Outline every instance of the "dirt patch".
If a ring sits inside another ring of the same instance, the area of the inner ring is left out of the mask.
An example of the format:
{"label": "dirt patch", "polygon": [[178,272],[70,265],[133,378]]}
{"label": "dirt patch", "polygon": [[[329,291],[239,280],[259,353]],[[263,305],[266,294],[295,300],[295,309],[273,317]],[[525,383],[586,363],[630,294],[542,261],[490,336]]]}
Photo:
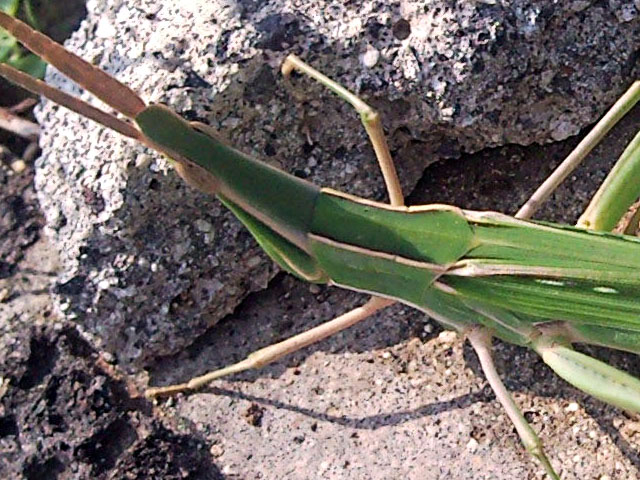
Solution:
{"label": "dirt patch", "polygon": [[34,168],[28,168],[20,173],[16,173],[5,165],[0,165],[0,187],[2,193],[0,197],[0,279],[6,278],[16,273],[19,263],[24,257],[25,250],[34,244],[40,237],[40,233],[45,221],[39,209],[33,182]]}
{"label": "dirt patch", "polygon": [[54,325],[28,327],[3,337],[0,361],[2,365],[2,386],[0,392],[0,449],[3,460],[0,464],[0,474],[3,478],[52,479],[116,478],[211,479],[223,478],[214,464],[203,440],[189,433],[181,433],[173,426],[164,425],[153,413],[152,405],[137,396],[134,388],[118,375],[78,333],[72,326]]}

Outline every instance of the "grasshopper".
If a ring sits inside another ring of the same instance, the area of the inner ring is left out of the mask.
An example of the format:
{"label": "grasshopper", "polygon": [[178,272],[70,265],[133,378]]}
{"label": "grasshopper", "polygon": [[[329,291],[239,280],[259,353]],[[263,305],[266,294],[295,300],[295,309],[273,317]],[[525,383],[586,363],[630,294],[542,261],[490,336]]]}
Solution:
{"label": "grasshopper", "polygon": [[389,205],[322,188],[256,160],[223,143],[206,125],[188,122],[163,105],[147,105],[134,91],[24,24],[0,12],[0,25],[35,53],[130,120],[124,121],[6,66],[0,66],[0,75],[170,157],[178,174],[191,186],[218,197],[243,223],[270,257],[288,272],[308,282],[332,285],[373,295],[366,304],[299,335],[257,351],[240,362],[179,384],[149,388],[145,394],[151,398],[196,390],[221,377],[265,365],[353,325],[397,301],[418,309],[468,339],[477,354],[485,376],[515,427],[524,447],[539,461],[550,478],[559,479],[539,439],[501,381],[492,359],[491,344],[493,337],[535,350],[549,367],[574,386],[610,404],[629,411],[640,412],[640,380],[573,349],[577,342],[640,353],[640,273],[640,241],[634,237],[601,233],[611,229],[639,194],[636,184],[623,180],[640,168],[640,138],[631,143],[579,222],[580,228],[525,220],[607,131],[640,97],[640,82],[636,82],[562,166],[513,218],[496,212],[470,211],[447,205],[404,206],[404,199],[378,114],[359,98],[291,54],[281,67],[285,77],[295,70],[314,78],[351,104],[360,115],[376,153],[390,198]]}

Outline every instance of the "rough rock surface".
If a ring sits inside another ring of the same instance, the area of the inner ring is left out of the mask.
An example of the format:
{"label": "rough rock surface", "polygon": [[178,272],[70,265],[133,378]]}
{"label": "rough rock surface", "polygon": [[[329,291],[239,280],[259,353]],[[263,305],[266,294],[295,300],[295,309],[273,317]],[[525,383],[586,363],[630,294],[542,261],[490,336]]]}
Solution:
{"label": "rough rock surface", "polygon": [[[434,160],[501,144],[543,142],[565,138],[595,119],[625,87],[634,69],[640,18],[637,8],[628,2],[573,1],[377,2],[268,2],[95,0],[88,3],[89,16],[68,46],[140,91],[147,100],[167,103],[188,118],[206,121],[239,148],[313,181],[377,199],[385,198],[368,143],[350,108],[304,78],[293,82],[306,95],[302,108],[291,99],[277,69],[287,52],[297,52],[315,66],[363,96],[382,111],[405,187],[413,186],[424,166]],[[37,186],[51,236],[61,254],[62,274],[56,289],[58,311],[77,321],[124,365],[145,364],[156,355],[176,351],[235,307],[248,292],[263,288],[276,271],[244,231],[216,202],[185,187],[155,155],[49,104],[42,110],[44,155],[38,165]]]}

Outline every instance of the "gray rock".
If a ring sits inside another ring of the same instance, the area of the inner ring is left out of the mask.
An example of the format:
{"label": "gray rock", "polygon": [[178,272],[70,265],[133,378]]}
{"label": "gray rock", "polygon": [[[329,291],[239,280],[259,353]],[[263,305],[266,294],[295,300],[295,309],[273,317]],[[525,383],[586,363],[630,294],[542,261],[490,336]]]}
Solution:
{"label": "gray rock", "polygon": [[[385,197],[368,142],[351,108],[305,79],[293,79],[299,93],[304,91],[304,105],[294,102],[279,75],[278,68],[287,52],[294,52],[359,94],[381,111],[406,191],[413,187],[424,167],[436,160],[507,143],[526,144],[564,139],[595,120],[628,84],[635,61],[639,12],[627,2],[563,1],[367,2],[362,5],[335,1],[282,2],[224,1],[159,2],[148,0],[88,1],[89,16],[67,46],[132,86],[148,101],[166,103],[188,118],[207,122],[242,150],[317,182],[382,201]],[[250,292],[264,287],[277,271],[241,226],[217,202],[184,186],[164,159],[48,103],[41,110],[43,156],[38,163],[37,186],[52,240],[61,254],[62,274],[55,290],[58,311],[77,321],[124,365],[143,365],[154,357],[176,351],[229,312]],[[49,73],[50,81],[71,88],[59,75]]]}

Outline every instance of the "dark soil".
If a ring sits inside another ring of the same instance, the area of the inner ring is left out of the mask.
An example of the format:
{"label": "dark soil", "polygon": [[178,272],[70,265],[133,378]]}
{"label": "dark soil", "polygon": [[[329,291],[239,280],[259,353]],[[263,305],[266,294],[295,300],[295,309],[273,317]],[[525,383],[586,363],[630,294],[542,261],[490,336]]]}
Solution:
{"label": "dark soil", "polygon": [[214,479],[223,477],[211,460],[206,444],[190,434],[178,433],[175,427],[167,426],[153,416],[152,406],[136,394],[71,326],[35,326],[18,331],[8,344],[12,345],[2,356],[4,383],[0,403],[0,477],[19,479],[136,479],[151,478],[174,479]]}
{"label": "dark soil", "polygon": [[31,246],[40,238],[40,233],[45,221],[39,209],[33,183],[34,169],[29,167],[17,175],[8,168],[0,166],[0,184],[1,188],[0,201],[0,279],[7,278],[16,273],[19,262],[23,259],[25,250]]}

